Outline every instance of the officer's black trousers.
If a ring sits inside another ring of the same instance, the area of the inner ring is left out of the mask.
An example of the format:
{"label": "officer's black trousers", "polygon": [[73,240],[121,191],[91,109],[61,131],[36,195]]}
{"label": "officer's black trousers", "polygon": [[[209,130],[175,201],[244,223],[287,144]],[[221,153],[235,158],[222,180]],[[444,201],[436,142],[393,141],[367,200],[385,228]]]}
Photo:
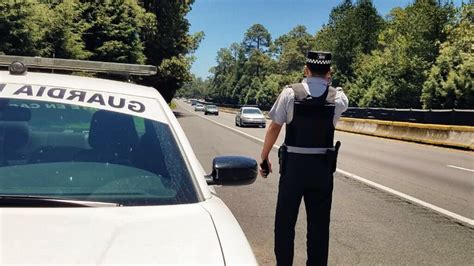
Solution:
{"label": "officer's black trousers", "polygon": [[292,265],[294,250],[295,225],[297,220],[298,212],[302,198],[304,199],[307,215],[307,265],[327,265],[329,238],[329,226],[332,197],[333,183],[333,174],[328,164],[326,155],[312,155],[287,153],[286,159],[281,163],[280,168],[281,174],[279,184],[279,189],[275,221],[275,252],[277,261],[277,265]]}

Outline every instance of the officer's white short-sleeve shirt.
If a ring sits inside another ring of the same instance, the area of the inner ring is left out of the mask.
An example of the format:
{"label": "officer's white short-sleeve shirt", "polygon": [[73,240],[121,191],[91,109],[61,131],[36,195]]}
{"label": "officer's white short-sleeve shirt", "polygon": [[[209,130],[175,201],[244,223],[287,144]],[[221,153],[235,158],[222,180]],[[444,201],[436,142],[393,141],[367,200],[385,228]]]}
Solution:
{"label": "officer's white short-sleeve shirt", "polygon": [[[285,123],[289,124],[293,119],[294,97],[295,99],[294,93],[292,88],[285,88],[281,93],[274,104],[268,115],[272,121],[282,126]],[[308,94],[314,97],[318,97],[322,95],[325,91],[327,87],[328,83],[325,79],[317,77],[310,77],[303,80],[302,83]],[[335,126],[342,113],[347,110],[349,102],[347,97],[342,90],[343,89],[338,86],[335,98],[335,109],[334,118],[333,122]]]}

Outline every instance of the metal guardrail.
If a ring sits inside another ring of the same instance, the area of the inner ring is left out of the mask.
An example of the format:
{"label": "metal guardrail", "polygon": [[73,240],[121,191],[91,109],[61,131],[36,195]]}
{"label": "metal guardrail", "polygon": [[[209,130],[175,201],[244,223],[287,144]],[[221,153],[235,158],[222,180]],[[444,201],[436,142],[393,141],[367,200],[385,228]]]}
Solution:
{"label": "metal guardrail", "polygon": [[[342,114],[342,117],[348,117],[366,119],[393,121],[429,124],[451,125],[468,126],[474,126],[474,110],[458,109],[407,109],[385,108],[371,108],[349,107],[347,111]],[[214,104],[221,107],[238,108],[245,106],[260,107],[260,109],[268,111],[271,108],[262,106],[252,105],[225,104],[202,101],[198,101],[203,104]]]}
{"label": "metal guardrail", "polygon": [[474,110],[454,109],[432,109],[428,110],[418,109],[406,109],[384,108],[361,108],[351,107],[341,116],[346,117],[383,120],[391,121],[410,122],[414,123],[431,124],[457,125],[464,126],[474,126]]}

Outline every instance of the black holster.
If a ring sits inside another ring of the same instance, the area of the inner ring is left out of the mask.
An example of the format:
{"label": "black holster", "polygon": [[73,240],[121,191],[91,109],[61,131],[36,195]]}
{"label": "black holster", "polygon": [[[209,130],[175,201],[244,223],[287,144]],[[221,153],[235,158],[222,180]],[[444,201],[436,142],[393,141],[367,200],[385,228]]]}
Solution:
{"label": "black holster", "polygon": [[287,147],[284,145],[280,146],[280,147],[278,151],[278,154],[280,169],[279,173],[282,174],[284,173],[286,160],[287,160]]}
{"label": "black holster", "polygon": [[341,145],[341,141],[337,141],[335,145],[334,150],[328,150],[326,154],[327,154],[327,160],[329,167],[333,174],[336,171],[337,165],[338,152]]}

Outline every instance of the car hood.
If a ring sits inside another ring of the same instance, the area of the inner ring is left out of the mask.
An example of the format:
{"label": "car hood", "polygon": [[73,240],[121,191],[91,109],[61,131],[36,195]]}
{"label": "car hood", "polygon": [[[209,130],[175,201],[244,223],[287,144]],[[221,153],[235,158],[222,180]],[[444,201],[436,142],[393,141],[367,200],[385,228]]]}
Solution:
{"label": "car hood", "polygon": [[245,118],[254,118],[263,119],[265,118],[264,115],[260,114],[243,114],[242,117]]}
{"label": "car hood", "polygon": [[65,208],[0,208],[0,265],[15,264],[141,264],[223,264],[223,256],[214,225],[209,213],[199,204],[144,207]]}

